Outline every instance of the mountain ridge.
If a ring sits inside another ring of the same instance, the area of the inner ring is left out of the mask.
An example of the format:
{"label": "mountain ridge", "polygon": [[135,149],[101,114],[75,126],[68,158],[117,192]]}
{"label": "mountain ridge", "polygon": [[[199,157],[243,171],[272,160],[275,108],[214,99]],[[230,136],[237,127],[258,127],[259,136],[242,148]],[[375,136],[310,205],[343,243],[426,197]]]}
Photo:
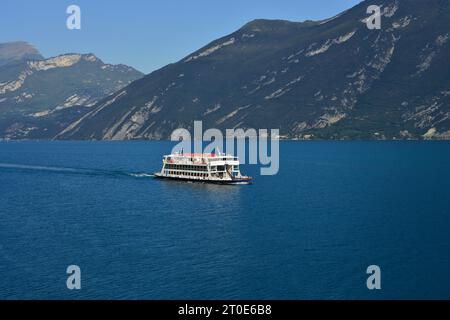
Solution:
{"label": "mountain ridge", "polygon": [[[401,81],[415,87],[425,79],[435,76],[448,82],[440,70],[429,69],[426,58],[420,53],[428,47],[435,61],[445,56],[448,22],[440,24],[433,20],[442,1],[402,1],[394,0],[374,1],[368,0],[331,18],[320,21],[295,22],[259,19],[249,22],[237,31],[213,41],[179,61],[150,74],[99,103],[92,112],[57,137],[65,139],[165,139],[178,127],[190,129],[194,120],[203,120],[205,127],[228,128],[279,128],[285,138],[352,139],[356,138],[369,139],[423,138],[430,136],[444,138],[450,135],[450,126],[447,120],[447,97],[435,96],[429,99],[439,99],[442,106],[437,114],[425,116],[434,119],[425,125],[421,124],[419,101],[409,101],[410,92],[404,92],[400,99],[386,101],[387,93],[394,89],[387,82]],[[368,17],[366,10],[370,4],[381,4],[384,29],[372,31],[363,22]],[[369,108],[378,98],[386,102],[375,112]],[[392,61],[403,67],[394,75]],[[399,51],[410,62],[405,65],[397,55]],[[437,39],[440,48],[434,48],[428,39]],[[421,31],[427,31],[429,37],[417,38]],[[420,63],[424,69],[414,78]],[[419,47],[416,52],[408,52],[414,45]],[[432,29],[437,26],[441,34],[437,35]],[[425,104],[424,109],[428,110],[430,106]],[[378,92],[372,97],[371,92]]]}
{"label": "mountain ridge", "polygon": [[102,98],[122,88],[143,75],[143,74],[132,68],[121,64],[117,65],[107,64],[93,54],[67,53],[48,58],[19,60],[0,67],[0,137],[7,139],[50,139],[68,125],[90,110],[95,103]]}
{"label": "mountain ridge", "polygon": [[[283,20],[257,19],[249,22],[236,31],[211,42],[175,63],[170,64],[135,81],[95,103],[92,108],[55,135],[55,139],[121,140],[142,139],[168,139],[173,130],[180,128],[192,129],[194,120],[202,120],[204,128],[230,129],[235,128],[278,128],[282,137],[292,139],[450,139],[450,66],[447,58],[450,54],[450,0],[367,0],[333,17],[319,21],[294,22]],[[366,27],[367,6],[381,5],[382,29],[370,30]]]}

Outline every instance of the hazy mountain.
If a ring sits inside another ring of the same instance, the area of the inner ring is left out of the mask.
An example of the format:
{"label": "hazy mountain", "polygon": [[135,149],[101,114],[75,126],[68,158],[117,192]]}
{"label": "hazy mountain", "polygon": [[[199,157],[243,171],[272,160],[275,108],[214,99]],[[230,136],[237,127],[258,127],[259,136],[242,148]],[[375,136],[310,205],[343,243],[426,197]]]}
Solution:
{"label": "hazy mountain", "polygon": [[24,60],[40,60],[44,58],[35,47],[25,42],[10,42],[8,43],[0,43],[0,66]]}
{"label": "hazy mountain", "polygon": [[53,58],[38,60],[24,60],[0,66],[0,137],[14,139],[51,138],[91,109],[97,101],[122,88],[143,75],[143,74],[128,66],[105,64],[93,54],[65,54]]}
{"label": "hazy mountain", "polygon": [[[326,138],[330,139],[357,138],[371,139],[414,138],[450,138],[450,9],[449,0],[368,0],[332,18],[322,21],[297,23],[285,21],[255,20],[233,33],[211,43],[181,60],[152,73],[96,103],[89,112],[63,130],[57,137],[63,139],[150,139],[167,138],[174,128],[191,128],[194,120],[203,120],[205,128],[279,128],[282,135],[292,138]],[[368,16],[367,7],[373,4],[380,5],[382,10],[382,29],[369,31],[365,22]]]}

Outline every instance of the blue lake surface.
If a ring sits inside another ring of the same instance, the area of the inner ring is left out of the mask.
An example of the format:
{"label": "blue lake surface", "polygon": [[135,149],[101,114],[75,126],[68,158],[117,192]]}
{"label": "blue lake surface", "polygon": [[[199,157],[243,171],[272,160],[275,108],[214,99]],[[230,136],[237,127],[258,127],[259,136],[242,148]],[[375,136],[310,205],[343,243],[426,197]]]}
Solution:
{"label": "blue lake surface", "polygon": [[[434,298],[450,299],[450,142],[293,142],[287,141],[280,144],[280,172],[273,176],[259,176],[259,165],[243,165],[242,172],[256,178],[251,186],[223,186],[155,180],[147,175],[160,169],[162,155],[171,152],[172,142],[0,142],[0,298],[5,299],[340,299]],[[82,290],[66,289],[66,267],[73,264],[81,266]],[[366,267],[380,265],[382,289],[369,291],[366,286]]]}

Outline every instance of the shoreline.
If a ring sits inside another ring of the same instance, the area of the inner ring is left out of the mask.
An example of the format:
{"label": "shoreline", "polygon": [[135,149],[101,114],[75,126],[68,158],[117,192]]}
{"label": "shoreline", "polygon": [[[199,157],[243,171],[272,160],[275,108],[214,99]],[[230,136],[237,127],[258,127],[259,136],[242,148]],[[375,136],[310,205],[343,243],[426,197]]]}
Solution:
{"label": "shoreline", "polygon": [[[290,142],[405,142],[409,141],[414,142],[436,142],[438,141],[443,142],[450,141],[450,136],[449,138],[421,139],[415,139],[411,138],[407,139],[285,139],[287,138],[279,139],[270,139],[273,140],[283,141]],[[168,139],[132,139],[116,140],[106,139],[102,140],[92,139],[0,139],[0,143],[5,142],[134,142],[159,142],[157,141],[178,142]],[[234,138],[238,140],[242,140],[246,138]],[[203,141],[206,142],[211,142],[209,141]]]}

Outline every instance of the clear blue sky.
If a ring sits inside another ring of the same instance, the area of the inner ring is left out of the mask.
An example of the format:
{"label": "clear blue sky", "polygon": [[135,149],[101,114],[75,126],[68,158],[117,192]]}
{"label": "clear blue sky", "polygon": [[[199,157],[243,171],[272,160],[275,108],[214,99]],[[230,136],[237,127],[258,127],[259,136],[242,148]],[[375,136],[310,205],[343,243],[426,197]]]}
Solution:
{"label": "clear blue sky", "polygon": [[[193,0],[73,0],[2,0],[0,7],[0,43],[21,40],[32,43],[47,57],[69,52],[86,53],[93,53],[108,63],[122,63],[130,65],[144,72],[148,73],[169,63],[175,62],[213,40],[236,30],[249,21],[257,18],[284,19],[293,21],[318,20],[330,17],[361,2],[361,0]],[[82,15],[82,30],[68,30],[66,26],[66,9],[71,3],[80,6]]]}

